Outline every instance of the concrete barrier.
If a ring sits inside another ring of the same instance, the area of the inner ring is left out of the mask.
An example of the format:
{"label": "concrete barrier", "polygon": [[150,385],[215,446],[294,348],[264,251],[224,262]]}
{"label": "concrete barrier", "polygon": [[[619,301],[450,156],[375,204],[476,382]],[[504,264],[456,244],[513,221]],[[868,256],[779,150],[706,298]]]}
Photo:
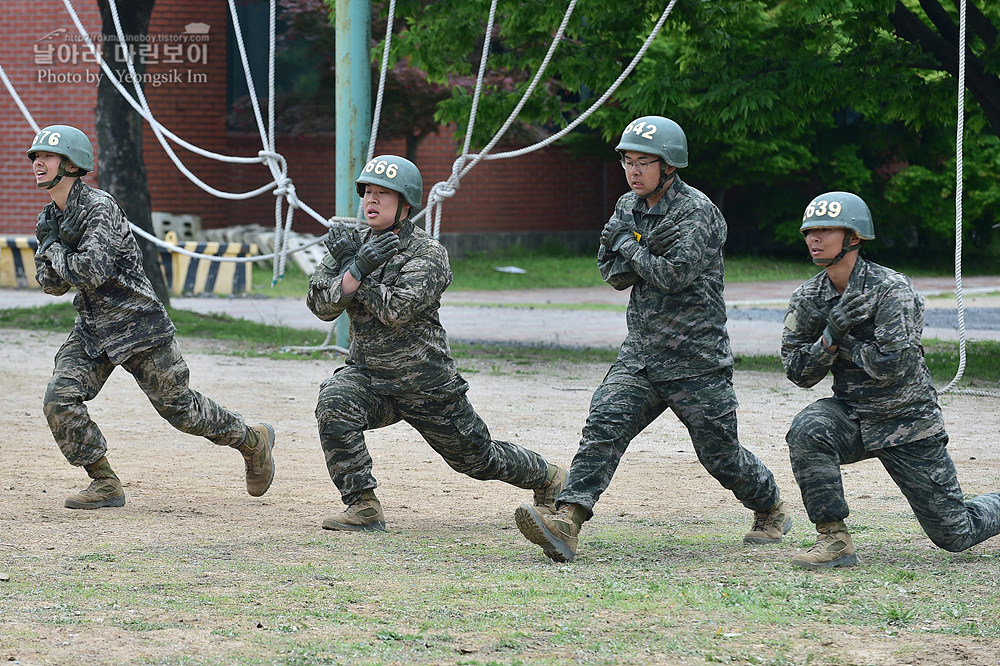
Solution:
{"label": "concrete barrier", "polygon": [[0,287],[32,288],[39,289],[40,285],[35,280],[34,252],[37,247],[37,239],[33,236],[0,236]]}
{"label": "concrete barrier", "polygon": [[[160,257],[166,283],[171,294],[187,296],[208,293],[227,295],[249,293],[252,289],[252,262],[220,262],[192,257],[160,247]],[[176,234],[168,231],[165,241],[190,252],[221,257],[246,257],[258,254],[257,244],[189,241],[178,242]]]}

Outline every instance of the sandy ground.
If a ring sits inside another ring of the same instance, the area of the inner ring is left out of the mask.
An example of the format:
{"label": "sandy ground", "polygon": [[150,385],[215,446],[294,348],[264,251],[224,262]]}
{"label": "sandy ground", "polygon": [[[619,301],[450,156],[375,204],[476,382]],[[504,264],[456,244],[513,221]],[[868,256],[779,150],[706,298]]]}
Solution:
{"label": "sandy ground", "polygon": [[[124,484],[128,500],[125,508],[97,513],[63,509],[63,498],[88,482],[81,470],[68,465],[53,442],[41,411],[41,397],[62,335],[4,329],[0,353],[0,383],[4,396],[3,436],[0,447],[0,575],[15,568],[19,556],[53,557],[52,552],[93,542],[163,545],[197,532],[208,539],[240,541],[250,534],[319,533],[321,519],[340,508],[339,498],[326,473],[318,443],[313,412],[318,386],[340,360],[283,361],[212,354],[203,342],[181,340],[196,388],[254,421],[269,420],[277,430],[277,476],[269,493],[259,500],[247,500],[237,453],[175,431],[159,418],[128,374],[118,369],[89,409],[110,441],[109,457]],[[592,392],[608,368],[604,365],[555,363],[525,368],[471,361],[462,369],[472,386],[470,398],[496,437],[518,442],[565,466],[571,463]],[[390,529],[417,532],[442,523],[475,530],[482,521],[510,526],[512,510],[529,495],[503,484],[477,482],[452,472],[408,426],[399,424],[368,436]],[[740,507],[699,465],[685,430],[668,414],[635,439],[600,504],[598,517],[674,516],[697,506],[706,514]],[[810,390],[798,389],[778,374],[736,373],[741,439],[770,466],[792,509],[800,537],[810,531],[789,466],[783,437],[791,416],[811,401],[829,394],[828,381]],[[999,416],[995,399],[946,395],[943,402],[953,454],[965,492],[976,493],[1000,489],[1000,449],[996,445]],[[906,515],[906,504],[879,465],[867,462],[846,469],[847,496],[856,513],[874,509]],[[965,649],[993,660],[965,659],[962,663],[997,664],[1000,641],[951,637],[927,645],[919,664],[947,664]],[[72,635],[74,655],[101,648],[101,637]],[[503,533],[529,553],[539,554],[513,530]],[[58,648],[52,653],[33,663],[59,663]],[[0,636],[1,659],[16,650]],[[996,539],[978,548],[997,549]]]}

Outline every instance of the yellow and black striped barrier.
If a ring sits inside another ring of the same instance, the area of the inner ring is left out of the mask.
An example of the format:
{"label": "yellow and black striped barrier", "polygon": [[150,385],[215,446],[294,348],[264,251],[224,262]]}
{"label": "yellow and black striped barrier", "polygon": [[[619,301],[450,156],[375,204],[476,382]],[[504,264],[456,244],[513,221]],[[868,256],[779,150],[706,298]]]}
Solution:
{"label": "yellow and black striped barrier", "polygon": [[[204,293],[227,294],[238,294],[249,293],[252,288],[252,262],[220,262],[190,257],[159,246],[161,264],[166,284],[173,295],[198,295]],[[41,287],[35,280],[34,254],[38,243],[34,236],[0,236],[0,287],[29,288],[37,289]],[[244,257],[258,254],[257,244],[186,241],[178,244],[175,232],[168,232],[166,241],[188,251],[219,257]]]}
{"label": "yellow and black striped barrier", "polygon": [[35,279],[35,272],[34,257],[37,241],[34,236],[0,236],[0,287],[33,288],[41,288]]}
{"label": "yellow and black striped barrier", "polygon": [[[172,295],[198,295],[204,293],[227,294],[237,294],[250,293],[252,286],[252,262],[212,261],[174,252],[161,246],[159,250],[166,283]],[[177,234],[171,231],[166,234],[165,241],[188,251],[217,257],[244,257],[258,254],[257,244],[221,242],[177,241]]]}

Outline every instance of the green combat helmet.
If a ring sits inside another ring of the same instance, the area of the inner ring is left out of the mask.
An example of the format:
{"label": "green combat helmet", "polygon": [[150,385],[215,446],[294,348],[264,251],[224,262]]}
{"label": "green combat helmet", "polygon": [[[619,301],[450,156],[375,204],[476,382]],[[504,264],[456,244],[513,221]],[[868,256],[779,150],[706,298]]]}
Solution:
{"label": "green combat helmet", "polygon": [[357,191],[359,197],[364,198],[365,185],[378,185],[399,193],[401,197],[392,229],[397,227],[400,219],[404,202],[410,206],[409,217],[415,214],[420,209],[422,194],[422,178],[419,169],[410,161],[402,157],[391,155],[384,155],[375,157],[367,163],[356,180]]}
{"label": "green combat helmet", "polygon": [[[822,194],[814,198],[807,206],[804,212],[800,229],[804,237],[810,228],[845,228],[842,251],[834,258],[829,260],[820,259],[814,261],[817,265],[831,266],[839,262],[848,251],[859,251],[865,241],[876,239],[871,213],[865,202],[853,193],[837,191]],[[863,242],[852,246],[850,242],[852,235],[851,231],[860,238]]]}
{"label": "green combat helmet", "polygon": [[[93,170],[94,166],[93,146],[87,136],[80,130],[74,127],[66,125],[52,125],[42,129],[35,137],[26,153],[29,159],[33,162],[38,152],[49,152],[63,156],[57,176],[52,180],[38,183],[38,187],[49,189],[54,188],[64,176],[75,177],[80,177]],[[67,161],[79,168],[79,172],[69,173],[65,170]]]}
{"label": "green combat helmet", "polygon": [[658,156],[668,165],[680,168],[688,167],[688,150],[686,137],[682,129],[676,122],[662,116],[646,116],[635,119],[626,126],[616,149],[620,154],[626,151],[636,151]]}
{"label": "green combat helmet", "polygon": [[616,150],[621,157],[624,167],[625,151],[634,151],[654,155],[660,158],[660,177],[659,184],[650,196],[660,192],[672,177],[667,175],[667,166],[682,168],[688,166],[688,151],[686,137],[682,129],[676,122],[662,116],[645,116],[636,119],[629,123],[624,130]]}

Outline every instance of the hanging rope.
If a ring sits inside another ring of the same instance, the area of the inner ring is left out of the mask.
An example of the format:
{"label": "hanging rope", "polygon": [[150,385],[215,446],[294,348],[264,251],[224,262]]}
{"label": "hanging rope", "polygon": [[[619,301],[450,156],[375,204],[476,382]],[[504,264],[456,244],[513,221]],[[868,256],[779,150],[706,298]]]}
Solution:
{"label": "hanging rope", "polygon": [[[374,156],[383,100],[394,21],[395,5],[395,0],[390,0],[381,66],[368,148],[366,154],[366,163],[370,161]],[[288,351],[325,351],[330,350],[347,355],[349,350],[340,345],[330,344],[337,331],[337,319],[329,325],[324,341],[317,346],[292,346],[284,349]],[[359,225],[363,216],[362,211],[363,202],[359,201],[356,221]]]}
{"label": "hanging rope", "polygon": [[[539,69],[514,112],[510,115],[501,129],[481,152],[470,156],[467,152],[472,131],[471,123],[466,135],[466,143],[462,154],[453,165],[451,178],[432,187],[428,197],[428,207],[413,219],[418,219],[433,210],[435,216],[432,230],[435,238],[439,237],[441,205],[444,199],[454,196],[461,178],[465,175],[481,160],[504,159],[521,156],[542,148],[560,139],[581,124],[609,99],[641,60],[672,10],[677,0],[670,1],[641,47],[627,67],[603,95],[582,114],[561,131],[533,145],[516,150],[492,155],[488,154],[511,125],[539,80],[564,32],[575,5],[573,0],[568,7],[556,36]],[[473,111],[477,105],[482,85],[482,67],[487,51],[484,45],[484,54],[473,100]],[[489,25],[486,40],[488,44],[492,29]],[[495,8],[495,1],[491,7],[491,19]]]}
{"label": "hanging rope", "polygon": [[954,393],[984,397],[1000,397],[1000,393],[973,389],[958,389],[957,386],[964,374],[967,360],[966,353],[966,331],[962,279],[963,215],[963,180],[964,120],[966,60],[966,0],[961,0],[959,11],[957,122],[956,137],[955,239],[955,285],[959,338],[959,364],[955,377],[939,393]]}
{"label": "hanging rope", "polygon": [[[226,199],[247,199],[273,189],[276,198],[276,227],[280,227],[282,199],[289,202],[289,215],[284,228],[290,227],[292,210],[299,207],[326,226],[331,218],[324,218],[297,198],[293,185],[288,177],[286,160],[274,150],[273,132],[265,131],[255,95],[251,96],[262,137],[263,150],[259,151],[257,157],[243,157],[223,155],[195,146],[172,133],[155,119],[142,92],[139,78],[136,73],[130,51],[124,48],[125,61],[136,91],[136,99],[123,88],[93,43],[69,0],[62,0],[83,40],[108,78],[127,102],[148,122],[157,139],[177,168],[192,182],[213,196]],[[271,170],[273,181],[250,192],[236,193],[224,192],[210,186],[195,176],[176,155],[166,138],[197,154],[219,161],[242,164],[263,162]],[[276,253],[250,257],[218,257],[183,251],[179,253],[206,260],[242,262],[267,260],[277,256],[276,270],[283,269],[285,257],[290,250],[276,232]],[[250,90],[253,89],[238,19],[234,14],[237,38]],[[120,44],[126,43],[115,0],[108,0]],[[159,246],[174,252],[182,249],[139,230],[140,234]],[[322,241],[318,239],[292,251],[299,251]],[[235,11],[235,6],[230,2],[231,11]],[[271,0],[272,12],[275,0]],[[270,84],[273,89],[273,73]],[[269,97],[273,103],[273,93]]]}

